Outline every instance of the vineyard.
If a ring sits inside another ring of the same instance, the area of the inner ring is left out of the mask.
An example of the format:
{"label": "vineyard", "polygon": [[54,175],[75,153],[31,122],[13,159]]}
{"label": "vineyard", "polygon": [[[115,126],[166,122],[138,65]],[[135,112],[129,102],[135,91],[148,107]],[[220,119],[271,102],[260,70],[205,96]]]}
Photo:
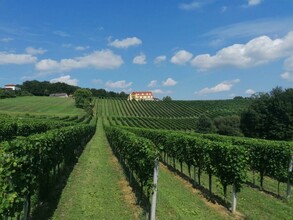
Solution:
{"label": "vineyard", "polygon": [[[31,213],[31,209],[41,200],[47,197],[50,189],[53,189],[59,176],[74,163],[86,144],[91,138],[95,131],[95,126],[91,118],[80,111],[83,114],[76,114],[80,110],[76,110],[74,114],[57,114],[62,111],[71,105],[61,105],[60,99],[51,99],[48,105],[48,100],[42,100],[41,103],[45,103],[40,108],[42,112],[37,111],[36,114],[31,114],[36,105],[40,106],[40,98],[28,97],[24,101],[34,101],[31,105],[26,104],[23,108],[22,98],[17,105],[13,105],[18,99],[8,100],[7,106],[2,99],[1,109],[5,109],[4,114],[0,114],[0,184],[0,218],[7,218],[28,219]],[[60,105],[57,111],[50,104]],[[5,114],[11,110],[12,114]],[[49,109],[54,109],[51,113]]]}
{"label": "vineyard", "polygon": [[[31,106],[21,99],[17,104],[17,98],[0,106],[0,219],[27,219],[41,202],[46,200],[49,192],[53,192],[63,172],[79,161],[75,166],[77,171],[73,170],[71,179],[66,186],[54,215],[54,219],[78,219],[87,217],[91,219],[104,218],[119,219],[119,216],[128,216],[124,219],[143,219],[147,218],[172,219],[291,219],[293,212],[291,189],[293,178],[292,168],[293,164],[293,142],[260,140],[249,138],[195,133],[195,121],[202,115],[207,115],[212,118],[219,116],[238,115],[249,105],[250,100],[189,101],[151,102],[143,101],[139,102],[114,99],[95,99],[95,109],[96,117],[87,116],[81,109],[75,109],[71,100],[62,103],[59,99],[45,99],[29,97]],[[134,194],[136,204],[142,211],[133,218],[134,209],[126,205],[128,196],[122,195],[126,189],[121,186],[121,181],[127,181]],[[120,167],[113,168],[114,154]],[[36,108],[34,102],[39,102],[40,107]],[[109,198],[115,198],[115,203],[109,201]],[[106,212],[111,209],[112,215]],[[85,204],[78,204],[81,200]]]}

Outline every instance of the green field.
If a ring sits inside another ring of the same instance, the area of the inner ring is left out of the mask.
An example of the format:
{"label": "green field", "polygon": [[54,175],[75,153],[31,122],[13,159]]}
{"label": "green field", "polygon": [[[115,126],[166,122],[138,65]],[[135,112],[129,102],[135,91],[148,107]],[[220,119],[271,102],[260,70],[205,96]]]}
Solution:
{"label": "green field", "polygon": [[46,97],[29,96],[27,97],[21,97],[4,99],[0,99],[0,113],[13,114],[23,114],[46,115],[54,115],[58,116],[71,115],[84,115],[84,110],[74,107],[74,99],[70,98]]}
{"label": "green field", "polygon": [[[184,130],[194,130],[194,121],[202,114],[206,114],[211,117],[238,114],[249,105],[249,100],[192,101],[152,102],[130,102],[122,100],[108,99],[98,99],[96,103],[96,109],[98,121],[96,132],[91,141],[87,144],[72,171],[61,194],[52,196],[55,201],[48,200],[45,204],[52,202],[49,209],[41,205],[34,210],[33,219],[130,219],[145,219],[144,208],[137,203],[137,199],[127,180],[126,174],[112,152],[104,132],[104,126],[114,126],[119,125],[133,127],[143,127],[155,129]],[[257,187],[258,182],[255,187],[251,187],[253,174],[249,173],[249,183],[245,184],[238,195],[237,214],[232,214],[229,210],[228,206],[221,203],[224,198],[222,189],[216,177],[213,178],[213,196],[218,199],[212,201],[207,194],[208,189],[208,176],[203,173],[200,187],[193,188],[187,172],[187,167],[183,165],[183,172],[167,166],[160,164],[158,188],[157,209],[157,219],[288,219],[292,219],[293,213],[293,201],[287,202],[284,198],[287,184],[281,183],[280,188],[280,197],[276,196],[278,182],[265,176],[264,187],[265,191],[260,191]],[[0,114],[21,115],[28,115],[37,118],[41,116],[62,117],[80,116],[85,114],[83,110],[75,107],[73,98],[64,99],[49,97],[19,97],[17,98],[0,100]],[[231,187],[228,187],[228,203],[231,198]],[[178,161],[175,167],[179,167]],[[258,174],[255,179],[258,181]]]}

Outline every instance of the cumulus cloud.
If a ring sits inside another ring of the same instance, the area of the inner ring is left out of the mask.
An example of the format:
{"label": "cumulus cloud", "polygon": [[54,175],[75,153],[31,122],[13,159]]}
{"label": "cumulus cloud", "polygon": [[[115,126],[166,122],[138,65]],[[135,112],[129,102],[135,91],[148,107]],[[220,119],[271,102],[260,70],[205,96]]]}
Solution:
{"label": "cumulus cloud", "polygon": [[293,82],[293,55],[291,56],[285,60],[283,66],[285,70],[285,72],[281,74],[281,78],[290,82]]}
{"label": "cumulus cloud", "polygon": [[186,63],[191,60],[192,56],[193,57],[192,53],[189,52],[185,50],[181,50],[177,52],[176,52],[174,56],[171,58],[171,62],[175,64],[182,65]]}
{"label": "cumulus cloud", "polygon": [[148,87],[155,87],[157,84],[157,80],[152,80],[148,85]]}
{"label": "cumulus cloud", "polygon": [[62,72],[69,71],[73,69],[78,69],[92,67],[98,69],[114,69],[120,67],[123,63],[121,56],[115,54],[110,50],[103,50],[99,51],[96,51],[88,55],[71,59],[63,59],[59,61],[57,61],[50,59],[45,59],[38,62],[35,66],[36,69],[41,72],[49,72],[47,73],[56,72]]}
{"label": "cumulus cloud", "polygon": [[131,86],[132,84],[132,82],[128,82],[128,83],[124,80],[120,80],[122,81],[118,81],[114,82],[110,81],[106,82],[105,86],[108,88],[117,89],[125,89]]}
{"label": "cumulus cloud", "polygon": [[242,68],[246,68],[270,62],[279,58],[286,57],[292,54],[293,50],[293,32],[289,32],[284,38],[279,38],[274,40],[266,36],[262,36],[255,38],[251,40],[245,44],[236,44],[227,47],[220,50],[214,55],[206,54],[202,54],[195,57],[191,60],[191,65],[192,65],[202,70],[206,70],[219,67],[226,66],[232,66]]}
{"label": "cumulus cloud", "polygon": [[258,5],[263,1],[261,0],[248,0],[248,6],[254,6]]}
{"label": "cumulus cloud", "polygon": [[50,80],[50,83],[55,83],[60,82],[65,83],[69,85],[77,86],[78,80],[76,79],[72,79],[70,75],[64,75],[66,76],[61,76],[61,77]]}
{"label": "cumulus cloud", "polygon": [[37,62],[37,58],[36,57],[29,54],[17,54],[2,52],[0,52],[0,65],[3,64],[29,64]]}
{"label": "cumulus cloud", "polygon": [[166,60],[166,56],[164,55],[160,55],[162,56],[158,56],[154,59],[154,63],[157,64],[164,62]]}
{"label": "cumulus cloud", "polygon": [[134,46],[142,44],[142,42],[139,38],[135,37],[130,37],[132,38],[126,38],[121,40],[115,39],[115,40],[110,42],[109,45],[117,48],[127,48],[131,46]]}
{"label": "cumulus cloud", "polygon": [[78,51],[83,51],[89,49],[89,46],[76,46],[74,49]]}
{"label": "cumulus cloud", "polygon": [[169,94],[174,93],[172,91],[168,90],[154,89],[156,90],[152,90],[150,91],[154,94]]}
{"label": "cumulus cloud", "polygon": [[172,79],[173,78],[168,78],[168,79],[162,82],[163,86],[175,86],[178,82]]}
{"label": "cumulus cloud", "polygon": [[290,82],[293,82],[293,72],[285,72],[281,74],[281,78]]}
{"label": "cumulus cloud", "polygon": [[196,95],[201,95],[212,94],[221,92],[230,91],[231,89],[235,84],[240,82],[240,79],[234,79],[236,80],[224,81],[222,82],[213,87],[209,88],[207,87],[203,89],[198,92],[195,92]]}
{"label": "cumulus cloud", "polygon": [[26,51],[28,54],[33,55],[43,54],[47,52],[47,50],[40,48],[27,47],[25,51]]}
{"label": "cumulus cloud", "polygon": [[179,9],[185,10],[190,11],[188,10],[193,10],[197,9],[201,7],[201,3],[197,1],[193,1],[189,3],[183,3],[179,4]]}
{"label": "cumulus cloud", "polygon": [[139,55],[135,57],[134,56],[133,63],[136,64],[142,65],[147,63],[146,58],[147,57],[143,54],[141,54]]}
{"label": "cumulus cloud", "polygon": [[251,89],[247,89],[245,92],[245,94],[251,95],[256,93],[255,90]]}

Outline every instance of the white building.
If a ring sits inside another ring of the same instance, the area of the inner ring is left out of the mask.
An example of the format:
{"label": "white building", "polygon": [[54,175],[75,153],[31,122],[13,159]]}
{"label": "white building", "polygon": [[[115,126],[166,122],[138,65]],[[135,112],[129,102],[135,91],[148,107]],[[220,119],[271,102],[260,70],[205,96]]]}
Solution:
{"label": "white building", "polygon": [[146,92],[133,92],[128,96],[128,100],[135,100],[139,101],[143,100],[148,101],[153,101],[154,99],[152,92],[148,91]]}
{"label": "white building", "polygon": [[14,90],[20,90],[20,89],[18,86],[17,88],[15,84],[6,84],[4,87],[4,89],[16,91]]}

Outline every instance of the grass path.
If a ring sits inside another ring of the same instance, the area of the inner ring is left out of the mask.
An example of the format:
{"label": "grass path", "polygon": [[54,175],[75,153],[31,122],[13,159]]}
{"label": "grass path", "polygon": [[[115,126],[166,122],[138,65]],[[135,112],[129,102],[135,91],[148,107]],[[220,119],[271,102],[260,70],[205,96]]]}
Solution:
{"label": "grass path", "polygon": [[89,143],[80,157],[69,178],[66,186],[62,193],[58,206],[54,214],[53,219],[63,220],[68,219],[72,220],[76,219],[80,220],[91,219],[139,219],[141,210],[134,204],[135,202],[130,188],[129,188],[122,171],[116,159],[112,154],[111,150],[108,143],[100,119],[97,126],[97,131],[93,138]]}
{"label": "grass path", "polygon": [[206,201],[202,196],[200,192],[192,188],[189,183],[185,183],[185,181],[170,171],[162,164],[160,164],[159,173],[158,189],[157,208],[156,215],[157,219],[162,220],[166,219],[170,220],[181,219],[187,220],[200,219],[202,220],[207,219],[207,220],[214,219],[234,219],[226,210],[222,209],[215,205]]}

